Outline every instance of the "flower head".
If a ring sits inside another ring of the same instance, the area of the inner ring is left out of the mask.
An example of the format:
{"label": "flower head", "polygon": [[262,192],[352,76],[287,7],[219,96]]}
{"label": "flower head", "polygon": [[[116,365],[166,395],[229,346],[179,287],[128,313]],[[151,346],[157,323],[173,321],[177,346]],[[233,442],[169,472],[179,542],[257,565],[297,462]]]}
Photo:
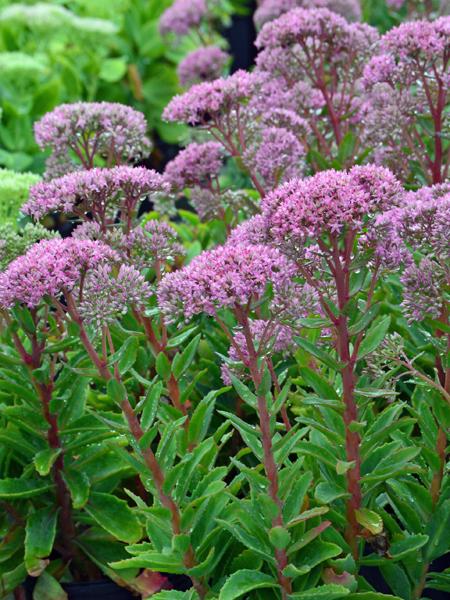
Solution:
{"label": "flower head", "polygon": [[263,127],[260,140],[248,148],[243,157],[245,162],[253,171],[258,173],[268,188],[272,189],[282,182],[293,177],[300,176],[304,166],[303,162],[305,151],[303,147],[295,135],[290,131],[284,128],[271,126],[273,127]]}
{"label": "flower head", "polygon": [[255,11],[254,20],[257,27],[261,28],[265,23],[273,20],[295,8],[315,9],[320,8],[326,8],[344,17],[349,21],[359,21],[361,18],[361,8],[359,0],[262,0],[257,10]]}
{"label": "flower head", "polygon": [[37,143],[42,149],[51,148],[50,164],[53,170],[47,175],[54,176],[55,169],[61,174],[74,170],[81,161],[82,168],[92,168],[95,156],[103,158],[109,165],[127,163],[149,153],[150,143],[146,135],[147,125],[143,114],[127,106],[118,103],[98,102],[79,102],[72,104],[62,104],[42,117],[35,125],[35,135]]}
{"label": "flower head", "polygon": [[173,33],[180,36],[185,35],[193,28],[198,27],[207,12],[207,5],[205,0],[176,0],[171,6],[165,10],[160,19],[159,24],[160,31],[163,35]]}
{"label": "flower head", "polygon": [[151,294],[151,287],[135,267],[122,264],[116,273],[111,264],[106,263],[88,271],[83,283],[83,294],[78,308],[81,317],[87,322],[99,328],[110,323],[127,312],[131,304],[142,308]]}
{"label": "flower head", "polygon": [[92,213],[93,218],[103,222],[107,213],[113,211],[122,210],[128,213],[134,211],[139,201],[148,194],[160,191],[169,191],[170,187],[160,174],[142,167],[117,166],[111,169],[101,168],[95,168],[90,170],[73,172],[47,182],[40,182],[31,188],[28,202],[23,207],[24,212],[38,219],[51,212],[56,211],[83,215],[87,212]]}
{"label": "flower head", "polygon": [[187,320],[196,314],[204,313],[212,315],[220,308],[233,308],[236,304],[244,305],[252,300],[262,296],[268,283],[272,283],[275,290],[288,285],[293,274],[293,267],[278,250],[264,246],[231,245],[227,244],[205,252],[196,257],[190,264],[179,271],[166,275],[159,286],[158,295],[160,308],[169,320],[173,321],[183,313]]}
{"label": "flower head", "polygon": [[401,277],[401,282],[403,286],[403,300],[402,304],[407,318],[409,322],[421,321],[428,317],[436,319],[440,317],[443,305],[443,294],[446,286],[448,290],[448,279],[446,283],[445,276],[441,269],[438,269],[436,263],[428,258],[423,258],[418,265],[414,263],[407,267]]}
{"label": "flower head", "polygon": [[0,276],[0,307],[9,308],[17,302],[32,308],[38,306],[45,296],[58,297],[66,290],[71,291],[79,281],[82,274],[91,268],[95,268],[106,262],[118,260],[118,255],[111,248],[100,242],[96,241],[78,240],[70,238],[45,240],[33,245],[24,255],[14,260]]}
{"label": "flower head", "polygon": [[123,246],[130,260],[139,268],[143,268],[154,267],[157,260],[161,263],[168,262],[173,262],[177,256],[183,256],[184,249],[175,230],[168,224],[162,221],[150,220],[144,225],[134,228],[124,237]]}
{"label": "flower head", "polygon": [[255,74],[240,70],[226,78],[220,78],[210,82],[206,82],[195,85],[182,95],[175,96],[164,110],[163,117],[169,121],[177,121],[192,125],[206,125],[210,122],[220,118],[224,114],[236,108],[242,102],[250,98],[258,84],[259,79]]}
{"label": "flower head", "polygon": [[388,169],[369,165],[362,167],[354,167],[347,172],[333,170],[320,172],[314,176],[303,180],[294,179],[267,195],[262,204],[263,214],[266,220],[266,226],[275,243],[288,246],[293,243],[295,247],[303,247],[308,238],[320,238],[324,233],[339,235],[346,227],[355,231],[360,231],[366,222],[377,213],[396,205],[400,201],[403,190],[400,184]]}
{"label": "flower head", "polygon": [[214,46],[209,46],[205,47],[201,47],[187,55],[180,63],[178,67],[178,75],[180,83],[184,88],[194,84],[213,80],[220,77],[223,73],[224,68],[230,59],[229,55],[218,47]]}
{"label": "flower head", "polygon": [[197,185],[201,185],[208,182],[218,175],[223,163],[223,150],[221,144],[214,142],[208,142],[204,143],[192,143],[183,150],[171,161],[166,165],[164,176],[167,181],[177,190],[182,190],[186,187]]}

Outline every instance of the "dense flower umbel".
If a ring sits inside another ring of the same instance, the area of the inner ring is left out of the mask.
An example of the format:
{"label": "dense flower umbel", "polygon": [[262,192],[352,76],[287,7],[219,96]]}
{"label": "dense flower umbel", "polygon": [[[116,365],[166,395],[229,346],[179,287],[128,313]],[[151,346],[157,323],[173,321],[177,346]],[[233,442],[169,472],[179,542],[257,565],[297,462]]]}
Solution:
{"label": "dense flower umbel", "polygon": [[79,304],[79,312],[81,317],[98,328],[111,322],[127,312],[131,304],[141,308],[152,294],[150,284],[146,282],[144,276],[140,274],[138,270],[132,266],[122,264],[116,274],[110,264],[103,264],[89,271],[83,282],[83,288],[82,299]]}
{"label": "dense flower umbel", "polygon": [[141,167],[118,166],[111,169],[95,168],[90,170],[73,172],[47,182],[41,182],[31,188],[28,202],[23,206],[23,211],[37,219],[53,211],[58,211],[83,215],[87,212],[91,213],[93,218],[103,223],[107,214],[121,209],[128,213],[134,211],[140,200],[145,196],[154,192],[163,191],[169,191],[170,187],[163,177],[154,171]]}
{"label": "dense flower umbel", "polygon": [[[398,146],[408,147],[408,152],[430,182],[438,183],[444,180],[448,169],[448,159],[443,147],[443,137],[449,130],[448,117],[445,111],[449,79],[447,71],[450,54],[450,17],[443,17],[431,22],[424,20],[403,24],[384,35],[379,44],[379,55],[372,58],[365,68],[363,82],[367,91],[361,117],[365,124],[365,142],[388,148],[384,155],[395,168]],[[429,126],[423,127],[423,116],[431,117]],[[423,143],[429,137],[432,144]]]}
{"label": "dense flower umbel", "polygon": [[450,273],[438,267],[435,261],[428,258],[424,258],[417,264],[414,263],[407,267],[401,277],[401,281],[403,288],[403,300],[402,305],[407,319],[411,322],[423,320],[427,317],[437,319],[441,316],[444,302],[443,297],[445,289],[449,290],[450,282]]}
{"label": "dense flower umbel", "polygon": [[344,17],[349,21],[359,21],[361,18],[361,8],[359,0],[262,0],[254,15],[254,20],[257,27],[262,27],[266,22],[274,20],[283,14],[295,8],[303,8],[307,9],[322,8],[326,8]]}
{"label": "dense flower umbel", "polygon": [[201,83],[193,86],[185,93],[174,97],[165,109],[163,115],[166,120],[183,122],[190,125],[207,125],[212,121],[219,121],[222,116],[230,112],[241,104],[241,102],[251,97],[258,85],[259,79],[255,74],[240,70],[226,78],[220,78],[214,81]]}
{"label": "dense flower umbel", "polygon": [[223,73],[224,69],[230,58],[228,54],[216,46],[209,46],[205,47],[201,47],[187,55],[180,63],[178,67],[178,74],[181,86],[187,87],[194,84],[213,80],[220,77]]}
{"label": "dense flower umbel", "polygon": [[302,180],[293,180],[283,185],[263,199],[262,206],[268,232],[277,244],[289,246],[292,242],[296,246],[302,247],[308,237],[316,239],[327,233],[338,235],[346,228],[359,231],[369,218],[377,213],[395,206],[401,199],[402,187],[390,171],[384,168],[370,165],[365,167],[356,166],[347,172],[330,170],[321,172],[312,177]]}
{"label": "dense flower umbel", "polygon": [[247,149],[243,157],[244,161],[252,170],[258,174],[263,181],[266,188],[272,189],[277,186],[281,182],[291,178],[301,176],[303,171],[305,150],[294,134],[289,130],[279,127],[263,127],[261,135],[261,139]]}
{"label": "dense flower umbel", "polygon": [[0,276],[0,307],[7,308],[18,302],[31,308],[38,306],[45,296],[59,297],[66,290],[71,291],[79,281],[81,274],[92,268],[97,268],[100,264],[118,259],[117,253],[109,247],[98,241],[79,240],[69,238],[42,241],[34,245],[22,256],[13,261]]}
{"label": "dense flower umbel", "polygon": [[62,104],[46,115],[34,125],[36,141],[42,149],[50,148],[52,152],[50,159],[51,171],[48,176],[58,176],[74,169],[81,162],[82,168],[93,168],[95,156],[103,157],[109,166],[129,162],[147,154],[150,149],[150,142],[146,136],[147,124],[143,114],[125,105],[105,102],[95,103],[80,102],[72,104]]}
{"label": "dense flower umbel", "polygon": [[[448,233],[450,229],[450,193],[448,185],[439,185],[429,188],[423,188],[416,192],[407,193],[401,206],[383,213],[376,219],[372,234],[378,239],[377,252],[384,264],[391,268],[407,265],[402,277],[404,299],[402,305],[409,320],[421,320],[427,316],[438,318],[442,310],[444,289],[450,287],[450,246],[448,240]],[[417,265],[413,260],[417,257]]]}
{"label": "dense flower umbel", "polygon": [[450,229],[450,185],[437,185],[429,188],[422,188],[416,192],[411,192],[405,195],[404,201],[401,206],[385,212],[376,219],[374,229],[380,240],[380,250],[390,263],[394,263],[394,257],[388,254],[393,240],[395,240],[414,251],[418,251],[422,254],[429,254],[439,259],[446,260],[450,259],[450,246],[448,242],[448,233]]}
{"label": "dense flower umbel", "polygon": [[163,279],[158,291],[159,306],[169,321],[174,321],[183,314],[187,320],[196,314],[203,313],[212,315],[220,308],[232,308],[237,304],[244,305],[261,296],[270,281],[276,290],[281,289],[289,284],[294,270],[288,260],[275,249],[261,245],[249,246],[232,244],[220,246],[212,250],[203,252],[188,265],[179,271],[166,275]]}
{"label": "dense flower umbel", "polygon": [[164,174],[165,179],[177,190],[182,190],[186,187],[197,185],[207,184],[218,175],[223,163],[223,149],[220,143],[214,142],[207,142],[205,143],[192,143],[183,150],[171,161],[167,164]]}
{"label": "dense flower umbel", "polygon": [[207,12],[207,5],[205,0],[176,0],[171,6],[165,10],[161,17],[159,22],[160,32],[163,34],[173,33],[181,36],[187,34],[191,28],[198,27]]}

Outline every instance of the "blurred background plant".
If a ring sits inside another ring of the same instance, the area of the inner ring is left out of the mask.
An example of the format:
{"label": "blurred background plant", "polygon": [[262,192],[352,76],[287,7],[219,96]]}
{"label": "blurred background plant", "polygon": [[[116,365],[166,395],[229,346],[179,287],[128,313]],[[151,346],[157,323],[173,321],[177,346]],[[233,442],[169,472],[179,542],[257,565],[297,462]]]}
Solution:
{"label": "blurred background plant", "polygon": [[[159,17],[171,3],[167,0],[161,2],[140,0],[80,0],[20,3],[0,0],[0,107],[2,111],[0,125],[0,166],[20,171],[28,170],[40,173],[43,169],[45,156],[39,153],[33,137],[33,123],[58,104],[80,100],[104,100],[125,103],[143,111],[150,125],[150,137],[165,143],[176,143],[182,130],[180,125],[166,123],[161,120],[162,109],[178,90],[177,65],[185,55],[199,46],[199,39],[193,35],[184,36],[175,44],[168,44],[159,32]],[[214,19],[220,28],[229,24],[234,7],[227,1],[214,4]],[[158,164],[165,157],[157,142],[152,159]]]}

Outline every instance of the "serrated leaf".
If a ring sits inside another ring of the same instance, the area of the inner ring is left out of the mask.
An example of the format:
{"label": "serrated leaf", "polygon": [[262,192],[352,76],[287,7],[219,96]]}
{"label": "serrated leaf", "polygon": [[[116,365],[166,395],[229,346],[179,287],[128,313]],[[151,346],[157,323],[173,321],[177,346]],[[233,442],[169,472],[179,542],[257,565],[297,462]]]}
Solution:
{"label": "serrated leaf", "polygon": [[279,586],[274,578],[264,573],[250,570],[241,570],[232,574],[226,581],[219,595],[219,600],[233,600],[240,597],[249,592],[256,589],[267,588],[278,588]]}
{"label": "serrated leaf", "polygon": [[34,496],[39,495],[47,491],[53,487],[52,483],[45,481],[18,479],[8,478],[6,479],[0,480],[0,498],[9,499],[21,499],[30,498]]}
{"label": "serrated leaf", "polygon": [[392,559],[396,561],[402,559],[409,554],[416,551],[422,547],[428,542],[429,538],[427,535],[418,534],[418,535],[407,536],[402,540],[392,543],[389,549],[389,554]]}
{"label": "serrated leaf", "polygon": [[157,357],[155,363],[156,371],[161,378],[165,381],[168,381],[171,375],[171,365],[169,360],[164,352],[160,352]]}
{"label": "serrated leaf", "polygon": [[128,543],[136,543],[141,538],[142,532],[140,524],[136,515],[130,508],[126,502],[110,494],[94,492],[90,496],[89,501],[85,507],[85,511],[104,529],[119,540]]}
{"label": "serrated leaf", "polygon": [[295,593],[289,595],[289,599],[296,600],[336,600],[347,596],[351,592],[346,588],[336,584],[327,584],[319,587],[304,591]]}
{"label": "serrated leaf", "polygon": [[85,473],[78,471],[74,469],[66,469],[63,474],[64,479],[71,495],[73,507],[76,509],[80,509],[84,507],[89,497],[90,485],[89,479]]}
{"label": "serrated leaf", "polygon": [[355,510],[356,519],[359,524],[367,530],[374,535],[380,534],[383,530],[384,526],[383,521],[379,514],[374,511],[370,510],[366,508],[363,508]]}
{"label": "serrated leaf", "polygon": [[25,541],[24,545],[25,555],[24,559],[27,571],[31,576],[36,577],[44,570],[48,563],[46,559],[51,553],[56,533],[56,528],[58,513],[53,506],[41,509],[35,512],[31,513],[28,517],[25,530]]}
{"label": "serrated leaf", "polygon": [[60,448],[56,449],[48,448],[37,453],[33,459],[36,470],[41,476],[45,476],[49,474],[51,470],[53,465],[61,452]]}

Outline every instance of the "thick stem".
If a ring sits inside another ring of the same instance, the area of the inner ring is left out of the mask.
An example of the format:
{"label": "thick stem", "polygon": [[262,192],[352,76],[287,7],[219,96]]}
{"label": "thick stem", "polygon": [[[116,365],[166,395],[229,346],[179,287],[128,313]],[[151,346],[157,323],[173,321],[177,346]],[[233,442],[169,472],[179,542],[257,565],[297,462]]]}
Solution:
{"label": "thick stem", "polygon": [[[269,494],[274,503],[278,507],[278,511],[272,522],[273,527],[284,525],[282,512],[283,504],[279,496],[279,490],[278,469],[273,452],[271,431],[270,424],[270,417],[265,396],[259,394],[257,399],[258,413],[263,451],[264,468],[269,484]],[[249,356],[249,370],[256,390],[260,387],[262,379],[262,374],[258,366],[258,356],[253,341],[247,315],[242,307],[236,306],[236,316],[242,328],[246,341],[247,348]],[[276,549],[275,556],[277,563],[277,573],[282,592],[282,598],[285,600],[292,591],[292,584],[290,579],[283,574],[283,570],[288,566],[288,560],[286,551]]]}
{"label": "thick stem", "polygon": [[71,497],[63,476],[64,468],[64,461],[63,450],[58,427],[57,417],[50,411],[50,404],[52,396],[52,384],[36,384],[41,400],[44,416],[48,424],[48,430],[47,435],[49,446],[60,453],[59,454],[52,468],[52,474],[56,489],[57,504],[60,508],[59,521],[59,526],[61,534],[61,552],[65,561],[70,562],[76,553],[73,542],[76,532],[72,514]]}
{"label": "thick stem", "polygon": [[350,496],[347,502],[347,522],[346,539],[350,546],[354,557],[358,558],[358,542],[359,526],[356,516],[356,512],[360,507],[362,498],[360,483],[360,433],[351,430],[351,423],[358,420],[358,411],[354,393],[355,385],[355,357],[350,354],[350,339],[348,327],[348,318],[345,313],[345,308],[350,298],[350,281],[349,274],[350,250],[352,239],[349,234],[346,244],[344,261],[342,265],[337,245],[335,241],[333,254],[336,289],[340,314],[336,328],[338,354],[343,365],[341,373],[343,388],[344,414],[346,454],[346,460],[354,464],[346,471],[347,485],[347,490]]}

